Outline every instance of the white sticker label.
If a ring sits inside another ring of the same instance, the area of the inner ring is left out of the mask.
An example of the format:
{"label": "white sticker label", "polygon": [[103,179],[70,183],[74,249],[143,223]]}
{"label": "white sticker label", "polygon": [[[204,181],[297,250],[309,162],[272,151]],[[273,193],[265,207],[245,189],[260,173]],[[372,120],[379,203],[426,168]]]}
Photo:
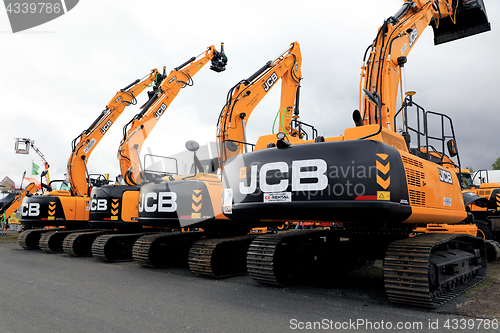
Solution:
{"label": "white sticker label", "polygon": [[443,197],[443,205],[447,206],[451,206],[452,205],[452,201],[451,198]]}
{"label": "white sticker label", "polygon": [[264,200],[264,202],[291,202],[291,192],[280,192],[278,193],[265,193],[263,194]]}
{"label": "white sticker label", "polygon": [[401,54],[404,54],[406,51],[408,47],[407,43],[405,43],[402,48],[401,50]]}
{"label": "white sticker label", "polygon": [[227,214],[232,214],[232,207],[233,193],[233,189],[231,188],[226,188],[228,189],[224,189],[224,195],[223,208],[223,212]]}
{"label": "white sticker label", "polygon": [[87,155],[88,153],[96,143],[97,142],[95,138],[92,138],[91,140],[86,146],[83,150]]}
{"label": "white sticker label", "polygon": [[414,43],[418,37],[418,32],[416,28],[416,26],[410,33],[408,37],[409,41],[410,47],[413,46]]}

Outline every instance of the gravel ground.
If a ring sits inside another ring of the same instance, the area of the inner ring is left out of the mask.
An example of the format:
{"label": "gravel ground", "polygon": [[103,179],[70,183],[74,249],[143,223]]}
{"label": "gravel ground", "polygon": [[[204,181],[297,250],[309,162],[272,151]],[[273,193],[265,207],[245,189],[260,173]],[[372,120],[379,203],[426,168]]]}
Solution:
{"label": "gravel ground", "polygon": [[[500,262],[488,263],[488,275],[484,282],[432,312],[462,316],[466,318],[496,319],[500,322]],[[305,287],[305,291],[309,291],[315,293],[327,293],[335,296],[372,302],[379,304],[379,305],[396,306],[390,303],[385,294],[381,273],[382,269],[382,262],[376,262],[375,267],[350,277],[347,281],[342,279],[336,280],[337,287],[325,286],[320,283],[309,287]],[[17,234],[12,234],[7,237],[0,237],[0,246],[15,249],[21,249],[17,242]]]}

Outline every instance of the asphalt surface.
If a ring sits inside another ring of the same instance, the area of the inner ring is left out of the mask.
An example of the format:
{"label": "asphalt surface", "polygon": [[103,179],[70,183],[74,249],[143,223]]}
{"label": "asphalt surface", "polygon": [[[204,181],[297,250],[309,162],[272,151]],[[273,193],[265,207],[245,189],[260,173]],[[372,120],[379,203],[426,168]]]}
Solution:
{"label": "asphalt surface", "polygon": [[188,268],[145,269],[133,262],[105,263],[92,258],[76,258],[61,254],[47,254],[40,251],[26,251],[14,243],[1,243],[0,251],[0,333],[23,332],[51,333],[58,332],[292,332],[318,332],[322,331],[355,332],[393,331],[398,332],[464,332],[469,331],[480,332],[484,330],[445,329],[446,321],[451,324],[462,319],[450,314],[391,305],[385,296],[382,282],[375,269],[355,274],[351,274],[344,279],[334,278],[320,284],[306,284],[284,288],[277,288],[260,285],[247,276],[240,276],[217,280],[198,277],[192,274]]}

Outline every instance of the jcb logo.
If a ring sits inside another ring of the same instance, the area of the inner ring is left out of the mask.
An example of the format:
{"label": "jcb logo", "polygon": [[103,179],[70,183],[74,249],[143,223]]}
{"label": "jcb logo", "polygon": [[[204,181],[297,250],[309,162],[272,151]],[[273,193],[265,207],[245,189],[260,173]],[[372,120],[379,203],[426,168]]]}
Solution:
{"label": "jcb logo", "polygon": [[91,200],[90,209],[92,211],[106,211],[107,209],[107,200],[105,199],[93,199]]}
{"label": "jcb logo", "polygon": [[38,203],[31,203],[27,204],[23,204],[22,207],[22,213],[21,211],[22,216],[39,216],[40,214],[40,204]]}
{"label": "jcb logo", "polygon": [[167,108],[167,107],[163,102],[162,104],[159,108],[155,113],[155,118],[158,119],[159,119]]}
{"label": "jcb logo", "polygon": [[266,92],[278,81],[278,77],[274,71],[269,78],[263,83],[263,87]]}
{"label": "jcb logo", "polygon": [[[285,162],[278,162],[266,163],[260,168],[259,177],[257,176],[258,166],[252,164],[250,174],[250,185],[246,186],[243,181],[239,183],[239,190],[241,194],[251,194],[255,192],[257,188],[257,178],[259,178],[259,184],[261,192],[281,192],[286,191],[290,183],[290,179],[281,179],[279,183],[267,183],[272,177],[267,174],[272,171],[277,171],[285,175],[286,173],[291,180],[291,191],[320,191],[325,189],[328,185],[328,179],[326,175],[327,167],[326,161],[319,159],[312,159],[306,160],[292,161],[291,173],[289,170],[289,165]],[[309,179],[307,183],[300,181],[303,179]],[[311,178],[316,180],[310,183]]]}
{"label": "jcb logo", "polygon": [[112,123],[112,121],[110,120],[108,120],[101,129],[101,133],[104,134],[105,134],[107,130],[111,127]]}
{"label": "jcb logo", "polygon": [[440,181],[450,184],[453,184],[453,180],[452,177],[451,172],[438,168],[439,172],[439,175]]}
{"label": "jcb logo", "polygon": [[176,204],[177,194],[174,192],[158,192],[160,193],[152,192],[148,192],[150,193],[141,194],[139,205],[139,212],[148,212],[146,213],[155,212],[175,212],[177,208],[177,202]]}

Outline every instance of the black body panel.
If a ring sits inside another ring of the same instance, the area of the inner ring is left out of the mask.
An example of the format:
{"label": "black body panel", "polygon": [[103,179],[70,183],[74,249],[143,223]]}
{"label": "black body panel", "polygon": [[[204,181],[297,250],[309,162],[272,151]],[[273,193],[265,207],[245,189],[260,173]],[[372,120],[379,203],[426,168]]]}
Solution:
{"label": "black body panel", "polygon": [[144,184],[141,188],[139,203],[139,222],[145,226],[160,227],[185,227],[193,225],[203,221],[214,219],[214,212],[210,195],[206,185],[202,181],[192,180],[187,179],[180,180],[156,182]]}
{"label": "black body panel", "polygon": [[120,185],[107,185],[109,186],[93,187],[91,195],[91,204],[89,218],[89,225],[91,228],[102,229],[118,229],[122,230],[127,229],[139,229],[142,227],[137,221],[133,222],[122,220],[122,206],[130,203],[123,202],[123,194],[127,191],[140,191],[140,187],[136,186]]}
{"label": "black body panel", "polygon": [[233,219],[260,220],[265,219],[330,221],[341,222],[381,222],[400,223],[411,215],[405,171],[399,152],[394,148],[378,141],[364,140],[325,142],[293,145],[288,148],[269,148],[237,156],[226,163],[223,180],[224,194],[227,198],[227,189],[232,188],[232,209],[223,208],[226,216]]}
{"label": "black body panel", "polygon": [[[61,200],[58,196],[52,195],[35,195],[24,197],[21,209],[21,217],[20,222],[22,226],[27,228],[53,226],[65,226],[72,229],[87,228],[88,226],[88,221],[83,221],[67,220],[62,206]],[[72,200],[72,197],[68,196],[68,200]]]}

